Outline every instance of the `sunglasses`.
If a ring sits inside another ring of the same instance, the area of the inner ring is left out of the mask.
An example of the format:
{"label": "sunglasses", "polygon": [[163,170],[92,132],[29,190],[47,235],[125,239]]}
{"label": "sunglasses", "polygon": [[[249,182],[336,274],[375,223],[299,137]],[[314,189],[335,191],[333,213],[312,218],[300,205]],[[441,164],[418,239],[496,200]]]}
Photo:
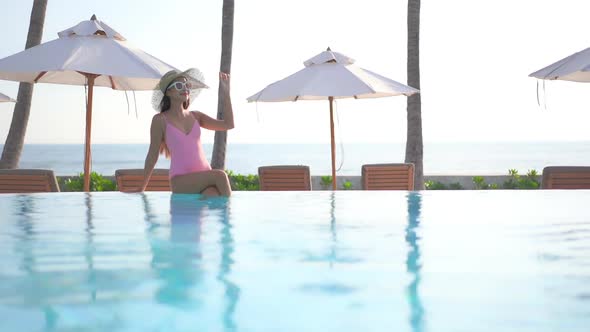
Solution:
{"label": "sunglasses", "polygon": [[182,82],[178,81],[180,82],[175,82],[169,86],[168,86],[167,90],[168,90],[174,87],[175,89],[179,91],[186,90],[190,90],[193,88],[193,84],[190,82]]}

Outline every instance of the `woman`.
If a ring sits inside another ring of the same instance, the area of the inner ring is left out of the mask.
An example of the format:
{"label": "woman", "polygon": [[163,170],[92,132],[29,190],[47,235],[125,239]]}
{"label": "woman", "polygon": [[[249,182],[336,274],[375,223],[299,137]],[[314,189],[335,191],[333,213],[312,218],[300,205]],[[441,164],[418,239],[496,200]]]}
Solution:
{"label": "woman", "polygon": [[202,82],[202,77],[199,71],[193,68],[183,72],[173,70],[163,75],[154,94],[153,102],[160,112],[153,117],[150,130],[151,140],[144,167],[144,181],[139,191],[144,191],[161,152],[171,159],[170,170],[170,181],[172,192],[177,193],[200,193],[207,196],[231,196],[231,189],[227,175],[223,170],[212,170],[204,154],[200,138],[202,128],[219,131],[234,128],[233,114],[229,90],[229,74],[223,73],[219,75],[224,102],[223,120],[218,120],[198,111],[188,111],[192,96],[196,96],[200,88],[208,87]]}

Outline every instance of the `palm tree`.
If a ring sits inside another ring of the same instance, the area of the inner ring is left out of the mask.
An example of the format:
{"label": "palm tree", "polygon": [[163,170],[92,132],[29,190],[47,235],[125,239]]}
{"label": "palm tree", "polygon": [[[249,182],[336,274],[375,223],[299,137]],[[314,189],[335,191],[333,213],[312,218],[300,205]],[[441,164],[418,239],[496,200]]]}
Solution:
{"label": "palm tree", "polygon": [[[222,48],[220,66],[220,71],[230,74],[231,70],[232,49],[233,39],[234,4],[234,0],[223,0],[222,19]],[[214,138],[214,142],[211,165],[213,169],[225,169],[225,161],[227,141],[227,131],[216,131]],[[220,82],[218,89],[218,104],[217,119],[223,119],[224,102],[224,98],[222,98],[222,87]]]}
{"label": "palm tree", "polygon": [[[414,183],[417,190],[424,190],[423,167],[423,145],[422,130],[421,107],[421,93],[408,97],[407,114],[407,135],[405,161],[407,163],[413,163],[415,166],[415,178]],[[407,75],[408,85],[420,90],[419,48],[420,7],[420,0],[408,0],[408,11],[407,24],[408,28],[407,69]]]}
{"label": "palm tree", "polygon": [[[20,83],[18,93],[17,102],[14,109],[12,121],[0,160],[0,169],[5,168],[13,169],[18,167],[18,165],[22,151],[30,112],[33,89],[33,84],[29,83]],[[40,44],[42,37],[46,10],[47,4],[47,0],[34,0],[31,14],[28,34],[25,49],[27,49]]]}

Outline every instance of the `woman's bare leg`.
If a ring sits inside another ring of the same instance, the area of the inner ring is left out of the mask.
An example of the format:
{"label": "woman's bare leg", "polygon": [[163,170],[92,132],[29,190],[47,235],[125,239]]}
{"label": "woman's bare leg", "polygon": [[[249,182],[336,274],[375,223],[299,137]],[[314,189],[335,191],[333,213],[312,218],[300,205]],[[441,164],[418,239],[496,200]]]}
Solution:
{"label": "woman's bare leg", "polygon": [[209,170],[207,171],[198,172],[175,176],[171,180],[172,193],[191,193],[196,194],[200,193],[208,187],[215,186],[221,196],[231,196],[231,189],[227,175],[223,170]]}
{"label": "woman's bare leg", "polygon": [[206,188],[201,192],[202,195],[210,197],[220,196],[220,193],[216,186],[210,186]]}

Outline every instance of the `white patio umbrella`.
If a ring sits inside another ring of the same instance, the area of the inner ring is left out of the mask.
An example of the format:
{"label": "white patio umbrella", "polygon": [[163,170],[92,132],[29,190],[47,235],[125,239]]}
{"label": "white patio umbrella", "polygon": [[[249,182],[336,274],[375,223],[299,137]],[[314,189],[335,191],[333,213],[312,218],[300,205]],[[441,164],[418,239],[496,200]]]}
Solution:
{"label": "white patio umbrella", "polygon": [[90,20],[83,21],[73,27],[58,33],[59,38],[28,49],[0,60],[0,79],[15,81],[35,83],[50,83],[88,86],[88,101],[86,105],[86,120],[84,174],[84,190],[89,192],[90,184],[90,167],[91,153],[90,149],[91,133],[93,86],[102,86],[117,90],[152,90],[157,84],[162,75],[175,68],[129,44],[123,36],[98,19],[93,15]]}
{"label": "white patio umbrella", "polygon": [[0,102],[16,102],[15,100],[4,94],[0,93]]}
{"label": "white patio umbrella", "polygon": [[259,92],[248,98],[248,102],[275,102],[305,100],[328,100],[330,109],[331,151],[333,189],[336,190],[335,146],[333,112],[333,99],[352,98],[358,99],[367,98],[374,98],[403,95],[408,96],[420,92],[418,90],[354,65],[354,60],[342,54],[331,51],[329,47],[327,50],[304,62],[305,68],[281,80],[271,84]]}
{"label": "white patio umbrella", "polygon": [[579,82],[590,82],[590,48],[589,48],[573,54],[531,74],[528,76],[546,80],[561,80]]}

